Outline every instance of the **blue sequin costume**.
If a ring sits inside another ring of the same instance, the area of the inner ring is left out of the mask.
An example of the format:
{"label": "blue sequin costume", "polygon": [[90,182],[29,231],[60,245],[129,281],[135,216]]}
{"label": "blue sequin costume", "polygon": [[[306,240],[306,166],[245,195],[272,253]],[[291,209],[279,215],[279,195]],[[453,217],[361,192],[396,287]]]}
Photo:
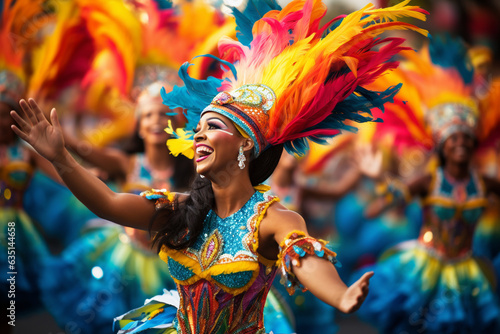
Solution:
{"label": "blue sequin costume", "polygon": [[[83,333],[109,333],[114,317],[142,304],[144,300],[162,292],[164,288],[171,289],[175,287],[166,266],[150,248],[148,232],[126,228],[100,219],[89,220],[80,232],[80,237],[74,241],[59,255],[46,262],[44,273],[41,281],[45,287],[43,297],[45,305],[61,328],[77,328]],[[151,186],[171,187],[171,169],[164,173],[157,173],[151,169],[144,154],[138,154],[133,157],[131,171],[128,176],[126,184],[122,187],[124,191],[137,194]]]}
{"label": "blue sequin costume", "polygon": [[[30,181],[34,169],[29,162],[29,155],[26,149],[17,141],[14,145],[0,147],[0,223],[2,236],[0,243],[1,253],[0,257],[1,279],[0,288],[1,286],[2,305],[15,301],[15,314],[20,315],[27,311],[38,309],[41,305],[39,300],[40,288],[38,284],[38,277],[40,273],[40,264],[49,254],[44,240],[30,218],[22,208],[23,195]],[[12,296],[9,292],[14,292]]]}
{"label": "blue sequin costume", "polygon": [[[159,303],[161,297],[148,301],[145,306],[131,311],[115,320],[115,326],[119,333],[263,333],[266,315],[274,316],[270,323],[274,332],[281,333],[290,333],[291,329],[284,313],[267,314],[264,303],[277,270],[276,261],[266,259],[257,253],[259,242],[259,226],[268,208],[277,198],[256,192],[241,209],[229,217],[222,219],[212,211],[207,214],[202,232],[197,238],[193,246],[182,250],[174,250],[163,247],[160,256],[168,265],[176,283],[180,298],[174,301],[172,293],[166,292],[163,297],[164,301]],[[317,251],[316,256],[327,257],[334,262],[334,253],[324,249],[324,245],[314,239],[304,237],[300,232],[294,233],[284,241],[279,262],[289,282],[288,286],[291,290],[298,282],[294,280],[290,269],[292,258],[296,261],[310,252]],[[170,201],[172,194],[159,191],[152,191],[144,194],[148,199]]]}
{"label": "blue sequin costume", "polygon": [[376,273],[370,284],[370,292],[359,312],[360,316],[373,323],[384,333],[495,333],[499,331],[500,309],[489,279],[489,272],[481,261],[471,256],[471,246],[474,229],[486,203],[482,181],[476,173],[472,172],[466,182],[451,182],[440,167],[435,173],[429,194],[423,201],[424,221],[418,240],[403,243],[386,252],[378,263],[371,269]]}

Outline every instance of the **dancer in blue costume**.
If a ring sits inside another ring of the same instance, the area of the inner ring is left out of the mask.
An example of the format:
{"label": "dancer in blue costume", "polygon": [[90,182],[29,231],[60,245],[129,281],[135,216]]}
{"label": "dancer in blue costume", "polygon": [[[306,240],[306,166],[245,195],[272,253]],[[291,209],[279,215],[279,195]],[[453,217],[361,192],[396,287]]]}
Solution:
{"label": "dancer in blue costume", "polygon": [[[59,255],[46,262],[43,279],[46,288],[43,297],[47,308],[62,328],[73,327],[78,328],[84,333],[108,333],[113,318],[140,304],[146,299],[161,293],[165,289],[174,289],[175,285],[165,264],[150,247],[148,232],[120,226],[101,219],[93,219],[88,222],[80,232],[81,236],[73,242]],[[169,136],[164,130],[172,120],[177,125],[179,121],[167,115],[171,111],[161,103],[160,88],[169,84],[156,82],[147,87],[138,98],[137,109],[137,126],[128,148],[131,155],[116,149],[93,147],[88,155],[82,155],[86,160],[106,172],[112,179],[121,180],[121,191],[137,195],[149,188],[185,190],[194,174],[193,162],[184,157],[172,157],[165,143]],[[66,134],[66,145],[78,153],[79,142]]]}
{"label": "dancer in blue costume", "polygon": [[[356,158],[366,171],[354,190],[350,192],[336,203],[334,220],[338,233],[339,252],[347,254],[340,272],[342,277],[350,277],[354,271],[364,266],[373,264],[382,252],[400,242],[418,237],[421,223],[421,209],[417,202],[413,202],[404,207],[392,207],[379,216],[369,219],[364,214],[364,209],[376,196],[376,182],[372,181],[375,176],[374,171],[383,169],[392,175],[399,175],[398,170],[399,164],[392,153],[387,154],[380,149],[358,142],[356,148],[351,147]],[[386,158],[382,165],[382,155]],[[391,163],[385,163],[390,159]],[[379,147],[383,147],[382,143]]]}
{"label": "dancer in blue costume", "polygon": [[[154,299],[141,308],[116,321],[122,332],[241,333],[264,333],[263,316],[264,302],[279,265],[291,291],[302,284],[322,300],[348,314],[359,308],[368,293],[368,282],[373,273],[367,273],[348,288],[340,279],[333,265],[336,254],[325,247],[325,242],[308,236],[304,218],[280,205],[275,198],[255,191],[254,186],[267,179],[274,169],[284,147],[292,153],[305,153],[305,137],[320,142],[346,128],[344,120],[371,121],[371,108],[380,107],[393,98],[399,87],[392,87],[381,92],[369,91],[362,87],[396,64],[387,60],[404,49],[401,39],[374,39],[378,34],[395,27],[423,31],[411,25],[395,21],[399,16],[412,16],[423,20],[426,16],[420,9],[403,3],[387,10],[381,10],[368,6],[338,21],[338,25],[319,27],[320,18],[325,14],[325,6],[319,1],[293,1],[281,11],[272,11],[253,25],[253,35],[246,28],[241,40],[250,40],[250,47],[227,39],[219,44],[225,59],[221,62],[230,68],[226,79],[194,80],[187,75],[188,63],[179,72],[187,85],[162,96],[169,107],[183,106],[188,109],[189,125],[197,126],[193,132],[175,131],[181,137],[169,147],[172,152],[182,152],[196,159],[196,170],[198,175],[189,194],[155,190],[142,194],[145,198],[131,194],[113,192],[76,162],[66,150],[56,111],[52,110],[49,122],[33,100],[19,102],[24,114],[10,113],[18,123],[13,130],[55,164],[69,167],[61,176],[66,184],[84,204],[101,216],[127,226],[154,231],[161,258],[167,262],[181,298],[176,308],[172,297],[168,304]],[[241,60],[234,66],[229,60]],[[337,33],[346,38],[338,40]]]}
{"label": "dancer in blue costume", "polygon": [[439,165],[433,172],[423,175],[407,185],[396,181],[388,185],[386,196],[375,201],[367,209],[367,214],[372,216],[380,212],[390,203],[400,205],[412,196],[421,197],[423,209],[423,223],[418,239],[401,244],[386,252],[375,266],[368,268],[376,271],[372,292],[358,314],[372,323],[383,333],[497,333],[500,329],[500,308],[494,292],[494,280],[489,269],[479,260],[472,256],[472,241],[476,225],[487,203],[486,196],[491,193],[500,195],[500,181],[479,174],[470,164],[475,147],[486,134],[479,121],[486,111],[479,113],[478,106],[472,95],[472,75],[465,48],[461,42],[448,39],[434,39],[420,57],[410,56],[411,61],[385,78],[384,85],[391,80],[399,82],[404,79],[404,87],[395,103],[387,112],[384,125],[380,125],[379,134],[395,132],[395,142],[419,145],[422,150],[435,148],[439,156]]}
{"label": "dancer in blue costume", "polygon": [[0,327],[5,334],[14,328],[17,319],[27,313],[41,308],[40,295],[41,288],[38,283],[41,262],[50,254],[40,231],[23,209],[23,198],[35,169],[41,169],[56,178],[60,179],[51,164],[21,142],[10,128],[14,123],[9,114],[11,109],[16,108],[18,99],[25,94],[27,77],[24,69],[25,45],[13,41],[12,36],[25,36],[21,32],[41,10],[40,1],[30,2],[31,8],[22,18],[19,13],[27,1],[4,1],[0,13],[0,102],[0,247],[1,251],[0,260],[1,280],[0,284],[1,302],[4,318]]}
{"label": "dancer in blue costume", "polygon": [[[332,243],[334,250],[340,252],[340,246],[334,220],[334,213],[338,200],[347,192],[356,185],[362,174],[372,172],[371,161],[367,159],[363,167],[353,158],[348,149],[356,136],[352,134],[344,134],[328,145],[320,145],[313,143],[309,143],[310,147],[306,155],[298,161],[292,156],[287,154],[283,155],[271,179],[272,191],[286,200],[281,202],[289,209],[297,208],[307,221],[308,229],[312,236],[327,240]],[[303,292],[298,291],[292,296],[286,297],[295,315],[298,333],[334,333],[338,331],[335,322],[335,308],[317,299],[309,291]],[[344,273],[345,269],[344,260],[360,254],[358,250],[349,249],[349,253],[343,255],[342,266],[338,269],[340,276],[350,277]]]}

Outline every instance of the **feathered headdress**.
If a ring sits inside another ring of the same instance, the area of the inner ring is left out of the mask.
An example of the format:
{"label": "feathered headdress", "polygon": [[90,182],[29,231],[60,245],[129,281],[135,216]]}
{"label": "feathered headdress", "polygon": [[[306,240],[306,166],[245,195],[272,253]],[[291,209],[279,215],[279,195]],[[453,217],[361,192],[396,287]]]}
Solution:
{"label": "feathered headdress", "polygon": [[[478,139],[480,146],[486,143],[486,139],[499,124],[499,117],[490,117],[496,112],[480,106],[474,90],[474,69],[467,52],[467,48],[462,41],[448,37],[431,39],[428,46],[424,48],[418,53],[403,53],[406,59],[397,70],[383,76],[370,87],[376,89],[392,83],[402,82],[403,86],[393,104],[387,106],[384,118],[384,123],[378,125],[374,136],[379,138],[388,135],[394,137],[394,144],[400,153],[407,148],[420,148],[429,152],[438,147],[452,134],[458,131],[465,132]],[[481,101],[485,105],[490,105],[490,94]]]}
{"label": "feathered headdress", "polygon": [[[33,38],[31,31],[27,30],[26,25],[37,26],[41,27],[43,19],[42,1],[6,0],[0,8],[0,43],[2,50],[0,53],[0,101],[14,107],[25,92],[26,88],[26,76],[24,67],[25,53],[31,38]],[[39,21],[35,22],[36,17]]]}
{"label": "feathered headdress", "polygon": [[[195,80],[187,75],[188,64],[183,64],[178,73],[185,83],[185,87],[177,87],[169,94],[163,94],[164,103],[172,108],[181,107],[187,110],[188,128],[196,125],[204,111],[215,111],[229,118],[254,140],[255,156],[271,145],[284,144],[288,153],[303,154],[307,148],[307,138],[315,142],[324,143],[326,138],[335,136],[342,130],[356,130],[343,122],[350,120],[361,122],[372,121],[371,108],[383,108],[385,103],[392,100],[401,86],[394,86],[380,92],[368,91],[365,87],[385,71],[397,67],[397,62],[391,61],[392,57],[406,48],[401,46],[404,40],[397,38],[380,39],[375,37],[386,31],[394,29],[411,29],[426,35],[426,31],[409,24],[396,21],[401,17],[412,17],[425,21],[425,11],[415,6],[407,6],[409,0],[387,9],[375,9],[371,4],[349,15],[336,18],[324,26],[318,25],[326,12],[326,6],[319,0],[295,0],[280,11],[278,6],[269,1],[254,1],[246,6],[253,9],[249,16],[235,10],[237,23],[240,30],[237,41],[226,38],[219,41],[220,62],[229,69],[222,79]],[[266,9],[265,16],[254,10],[262,5]],[[169,146],[173,154],[180,152]],[[183,137],[193,136],[192,131]]]}
{"label": "feathered headdress", "polygon": [[62,2],[48,1],[54,5],[55,17],[53,31],[49,36],[45,36],[42,44],[33,51],[32,65],[34,73],[30,80],[30,93],[39,98],[51,100],[57,99],[62,90],[77,83],[79,90],[79,94],[82,98],[77,104],[80,110],[96,110],[99,105],[99,99],[114,88],[121,94],[128,94],[132,83],[135,65],[141,45],[140,36],[140,21],[123,1],[113,0],[105,2],[92,0],[76,0]]}
{"label": "feathered headdress", "polygon": [[[176,84],[180,84],[181,80],[177,74],[177,69],[186,61],[201,53],[207,53],[218,55],[217,48],[217,42],[224,35],[234,34],[235,26],[234,18],[225,16],[202,0],[188,1],[177,1],[175,7],[160,9],[154,0],[136,2],[135,6],[142,23],[142,49],[137,62],[134,80],[134,86],[130,96],[134,98],[149,85],[155,82],[162,82],[168,92]],[[208,75],[214,75],[220,77],[223,73],[217,68],[211,67],[212,59],[204,61],[200,58],[198,62],[200,66],[196,66],[197,72],[190,74],[196,78]]]}

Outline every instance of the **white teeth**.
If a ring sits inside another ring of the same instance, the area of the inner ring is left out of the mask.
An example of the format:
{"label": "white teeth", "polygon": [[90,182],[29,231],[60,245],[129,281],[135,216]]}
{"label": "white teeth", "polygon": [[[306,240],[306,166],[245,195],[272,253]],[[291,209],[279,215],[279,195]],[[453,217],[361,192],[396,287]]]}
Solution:
{"label": "white teeth", "polygon": [[156,134],[164,132],[163,129],[159,128],[152,128],[151,127],[150,132]]}
{"label": "white teeth", "polygon": [[209,148],[205,146],[200,146],[196,148],[196,153],[200,154],[200,153],[204,152],[209,153],[209,154],[213,152],[213,149]]}

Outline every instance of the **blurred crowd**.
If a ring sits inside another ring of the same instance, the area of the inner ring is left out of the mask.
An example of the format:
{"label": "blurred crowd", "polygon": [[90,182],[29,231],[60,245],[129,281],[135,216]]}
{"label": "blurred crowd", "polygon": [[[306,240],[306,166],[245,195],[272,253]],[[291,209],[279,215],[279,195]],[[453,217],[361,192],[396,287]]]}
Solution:
{"label": "blurred crowd", "polygon": [[[0,165],[1,287],[2,309],[8,311],[1,324],[3,334],[14,329],[9,324],[9,272],[16,272],[15,322],[35,312],[48,312],[65,333],[110,333],[114,317],[143,304],[144,300],[175,287],[166,265],[150,246],[150,234],[106,222],[89,211],[65,188],[53,166],[20,141],[11,129],[11,109],[18,110],[20,98],[35,98],[46,115],[55,107],[65,132],[65,143],[81,164],[93,172],[112,189],[136,194],[152,188],[186,191],[195,175],[192,160],[171,154],[165,143],[186,120],[181,110],[162,105],[161,90],[170,91],[181,84],[177,70],[186,60],[194,63],[189,73],[193,78],[219,77],[223,70],[218,62],[194,57],[201,54],[218,55],[217,41],[223,36],[236,37],[236,23],[223,1],[107,0],[4,0],[0,6]],[[373,115],[385,121],[359,125],[357,134],[345,130],[324,146],[311,142],[307,155],[298,157],[285,153],[268,184],[284,205],[303,214],[312,236],[329,241],[343,267],[338,271],[345,282],[370,269],[376,273],[365,305],[359,310],[359,321],[366,321],[383,333],[446,333],[494,333],[500,321],[500,292],[496,284],[500,271],[500,82],[497,76],[500,70],[500,3],[494,0],[420,1],[411,1],[431,13],[422,27],[430,31],[430,39],[401,30],[412,50],[405,54],[400,67],[371,85],[373,89],[404,84],[386,111],[374,110]],[[290,296],[277,280],[265,308],[266,329],[275,333],[337,333],[335,310],[303,291]],[[367,5],[365,1],[328,0],[330,15],[324,21]],[[244,9],[246,1],[233,1],[226,4]],[[15,242],[15,265],[7,252]],[[400,1],[378,1],[375,5],[384,7]],[[10,233],[15,224],[15,239]]]}

